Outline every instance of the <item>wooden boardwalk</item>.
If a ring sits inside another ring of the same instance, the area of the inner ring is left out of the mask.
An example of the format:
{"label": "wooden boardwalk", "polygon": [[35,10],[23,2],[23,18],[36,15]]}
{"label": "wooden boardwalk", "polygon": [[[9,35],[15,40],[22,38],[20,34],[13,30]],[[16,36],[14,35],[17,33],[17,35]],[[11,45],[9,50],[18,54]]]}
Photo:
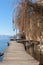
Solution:
{"label": "wooden boardwalk", "polygon": [[0,62],[0,65],[39,65],[39,62],[34,59],[33,57],[26,53],[26,52],[24,48],[23,44],[19,43],[15,42],[17,41],[14,41],[10,42],[10,47],[9,45],[8,50],[7,48],[4,54],[4,57],[2,62]]}

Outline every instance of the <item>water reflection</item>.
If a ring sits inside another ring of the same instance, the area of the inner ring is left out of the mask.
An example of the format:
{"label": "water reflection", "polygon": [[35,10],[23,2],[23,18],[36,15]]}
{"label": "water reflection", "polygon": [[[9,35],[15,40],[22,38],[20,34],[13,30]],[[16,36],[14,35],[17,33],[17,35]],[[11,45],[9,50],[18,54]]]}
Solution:
{"label": "water reflection", "polygon": [[[0,43],[0,52],[1,54],[4,53],[4,52],[8,46],[9,39],[6,39],[2,40],[1,38]],[[3,58],[3,54],[1,57],[0,55],[0,62],[2,62]]]}
{"label": "water reflection", "polygon": [[3,58],[3,56],[0,57],[0,62],[2,62]]}

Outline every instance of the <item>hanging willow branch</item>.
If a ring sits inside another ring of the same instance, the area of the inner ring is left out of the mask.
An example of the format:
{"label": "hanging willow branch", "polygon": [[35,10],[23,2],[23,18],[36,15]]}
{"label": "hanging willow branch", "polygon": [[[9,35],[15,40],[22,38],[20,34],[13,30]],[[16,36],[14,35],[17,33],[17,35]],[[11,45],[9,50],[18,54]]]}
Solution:
{"label": "hanging willow branch", "polygon": [[[15,20],[15,25],[18,27],[19,30],[20,31],[22,32],[25,31],[27,36],[28,36],[28,39],[33,39],[33,40],[40,40],[42,36],[43,37],[43,6],[36,3],[33,3],[29,1],[29,2],[22,2],[22,3],[19,3],[19,5],[17,6],[16,11],[17,13],[16,13],[16,20]],[[14,21],[13,22],[14,22]],[[43,38],[42,38],[43,39]]]}

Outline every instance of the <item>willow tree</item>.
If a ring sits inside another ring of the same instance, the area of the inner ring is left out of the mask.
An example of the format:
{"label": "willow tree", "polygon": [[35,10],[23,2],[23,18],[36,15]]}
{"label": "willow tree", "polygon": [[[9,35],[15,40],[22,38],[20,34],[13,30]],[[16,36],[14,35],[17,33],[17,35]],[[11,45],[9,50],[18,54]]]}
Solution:
{"label": "willow tree", "polygon": [[43,4],[42,6],[38,0],[38,3],[34,3],[36,4],[32,3],[32,0],[31,1],[29,0],[30,1],[26,0],[28,1],[24,0],[23,2],[19,3],[16,9],[16,22],[15,23],[17,27],[19,30],[19,32],[23,32],[24,31],[25,32],[27,37],[29,38],[27,39],[38,40],[43,40],[43,12],[42,14],[43,8]]}

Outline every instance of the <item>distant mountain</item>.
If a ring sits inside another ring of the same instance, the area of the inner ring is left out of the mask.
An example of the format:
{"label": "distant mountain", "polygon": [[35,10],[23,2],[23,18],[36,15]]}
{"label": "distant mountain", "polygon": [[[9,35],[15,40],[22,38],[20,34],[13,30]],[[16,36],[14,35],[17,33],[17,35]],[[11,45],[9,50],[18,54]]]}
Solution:
{"label": "distant mountain", "polygon": [[6,35],[0,35],[0,39],[8,39],[13,37],[14,36]]}

